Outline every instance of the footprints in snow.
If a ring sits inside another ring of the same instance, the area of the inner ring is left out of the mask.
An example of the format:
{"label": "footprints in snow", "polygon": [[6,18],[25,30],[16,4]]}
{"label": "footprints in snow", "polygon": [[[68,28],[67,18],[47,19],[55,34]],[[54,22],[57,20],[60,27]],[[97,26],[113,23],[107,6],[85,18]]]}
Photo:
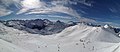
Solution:
{"label": "footprints in snow", "polygon": [[[86,41],[82,39],[80,39],[79,42],[75,43],[76,46],[77,44],[77,46],[82,43],[83,47],[83,48],[87,48],[87,45],[91,43],[90,39],[89,39]],[[94,51],[95,49],[94,45],[93,47],[92,45],[89,49],[88,47],[89,50]]]}

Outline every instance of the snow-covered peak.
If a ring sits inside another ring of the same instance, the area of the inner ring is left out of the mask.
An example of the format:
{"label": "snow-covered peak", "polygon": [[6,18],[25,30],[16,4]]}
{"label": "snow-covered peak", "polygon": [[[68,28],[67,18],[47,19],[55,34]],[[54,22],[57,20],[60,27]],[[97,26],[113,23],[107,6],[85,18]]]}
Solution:
{"label": "snow-covered peak", "polygon": [[25,31],[21,31],[17,29],[13,29],[15,28],[5,26],[3,23],[0,23],[0,30],[1,34],[27,34],[27,32]]}
{"label": "snow-covered peak", "polygon": [[49,25],[53,24],[53,22],[47,19],[45,19],[43,20],[45,25]]}
{"label": "snow-covered peak", "polygon": [[103,28],[111,28],[111,26],[107,24],[103,26],[105,27]]}
{"label": "snow-covered peak", "polygon": [[[111,33],[112,30],[111,29],[107,30],[101,27],[94,27],[81,24],[77,24],[79,25],[72,26],[67,28],[60,33],[55,36],[58,37],[75,37],[73,38],[78,39],[78,37],[82,39],[89,40],[87,39],[91,39],[91,41],[95,41],[106,42],[114,42],[114,43],[118,42],[116,43],[120,42],[120,38],[119,38],[115,35],[114,31],[112,32]],[[109,28],[108,24],[107,26],[106,24],[105,28]]]}

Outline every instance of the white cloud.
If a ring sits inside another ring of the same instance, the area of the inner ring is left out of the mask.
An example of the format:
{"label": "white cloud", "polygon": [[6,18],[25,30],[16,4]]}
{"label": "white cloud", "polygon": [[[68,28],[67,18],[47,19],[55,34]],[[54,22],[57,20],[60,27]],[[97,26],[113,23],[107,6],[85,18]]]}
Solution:
{"label": "white cloud", "polygon": [[2,3],[6,6],[8,6],[13,3],[13,0],[1,0]]}
{"label": "white cloud", "polygon": [[13,12],[7,9],[3,6],[0,5],[0,17],[3,16],[4,16],[8,15],[12,13]]}
{"label": "white cloud", "polygon": [[80,14],[89,14],[83,10],[78,10],[82,13]]}
{"label": "white cloud", "polygon": [[64,5],[69,4],[69,1],[71,0],[55,0],[50,3],[53,5]]}
{"label": "white cloud", "polygon": [[18,3],[20,2],[17,2],[21,0],[0,0],[1,4],[0,2],[0,16],[5,16],[10,14],[14,11],[12,11],[6,8],[8,7],[12,4]]}
{"label": "white cloud", "polygon": [[2,4],[5,4],[3,5],[8,6],[12,4],[18,3],[22,0],[1,0]]}
{"label": "white cloud", "polygon": [[[45,14],[58,13],[56,12],[61,13],[67,14],[71,16],[76,17],[81,21],[88,22],[97,22],[91,19],[83,18],[81,18],[81,16],[77,13],[78,12],[70,7],[65,6],[67,5],[72,4],[77,4],[78,0],[76,3],[76,1],[72,2],[69,0],[58,0],[54,1],[56,0],[49,2],[50,4],[45,3],[44,1],[36,0],[22,0],[24,1],[20,1],[22,2],[20,3],[22,7],[22,9],[16,14],[20,14],[25,13],[28,15],[29,14]],[[78,1],[82,3],[83,2],[83,4],[91,6],[84,1],[86,0],[82,0],[82,1]],[[58,16],[62,18],[64,16]],[[56,16],[54,17],[59,17],[57,16]]]}
{"label": "white cloud", "polygon": [[71,15],[71,16],[78,17],[80,18],[79,14],[74,10],[71,8],[60,5],[55,5],[57,6],[50,8],[54,11],[59,12]]}
{"label": "white cloud", "polygon": [[[58,13],[56,12],[61,13],[62,13],[70,15],[74,17],[76,17],[82,21],[91,21],[93,20],[86,19],[82,19],[80,15],[78,14],[76,10],[72,9],[72,8],[67,6],[67,5],[72,4],[82,3],[83,4],[89,6],[91,6],[91,3],[87,3],[86,0],[72,0],[74,1],[66,0],[54,0],[50,2],[49,3],[49,4],[43,1],[39,0],[2,0],[3,4],[4,2],[6,6],[8,6],[12,3],[13,3],[20,9],[17,13],[19,16],[19,14],[23,14],[24,13],[28,15],[29,14],[45,14]],[[3,11],[0,12],[1,14],[0,15],[7,15],[11,13],[11,11],[6,9],[0,9],[1,10]]]}
{"label": "white cloud", "polygon": [[21,14],[26,12],[30,9],[24,8],[22,9],[18,12],[15,14]]}
{"label": "white cloud", "polygon": [[95,20],[82,17],[81,19],[80,17],[80,22],[92,23],[97,23]]}
{"label": "white cloud", "polygon": [[13,12],[5,9],[0,9],[0,17],[3,16],[4,16],[8,15],[12,13]]}
{"label": "white cloud", "polygon": [[58,5],[56,6],[43,9],[36,9],[32,10],[28,13],[26,14],[48,14],[58,12],[70,15],[75,17],[79,17],[80,18],[79,14],[74,10],[68,7]]}
{"label": "white cloud", "polygon": [[68,19],[72,19],[72,17],[68,16],[62,16],[58,15],[60,16],[56,15],[46,15],[49,17],[59,18]]}
{"label": "white cloud", "polygon": [[[74,10],[72,8],[64,6],[69,3],[67,1],[69,0],[61,1],[52,1],[50,6],[50,4],[46,4],[45,2],[38,0],[24,0],[22,1],[21,2],[22,9],[16,14],[21,14],[27,12],[29,13],[26,14],[42,14],[40,13],[45,14],[46,14],[58,12],[67,14],[75,17],[79,17],[80,18],[79,14]],[[52,5],[54,6],[51,6]],[[29,11],[30,12],[28,12],[28,11]]]}
{"label": "white cloud", "polygon": [[22,3],[21,4],[23,8],[29,8],[30,9],[43,7],[45,4],[46,3],[39,1],[41,0],[24,0],[20,2]]}
{"label": "white cloud", "polygon": [[118,12],[117,11],[115,8],[109,8],[110,11],[114,13]]}
{"label": "white cloud", "polygon": [[[44,3],[46,2],[42,2],[39,0],[24,0],[20,2],[21,6],[22,9],[16,14],[21,14],[26,12],[32,9],[35,9],[35,11],[38,9],[44,8],[46,4]],[[32,11],[31,10],[31,12],[32,12]],[[33,13],[34,13],[34,12],[33,11]]]}
{"label": "white cloud", "polygon": [[83,4],[87,6],[90,6],[91,8],[92,4],[93,3],[95,3],[93,1],[89,0],[89,2],[86,1],[88,0],[72,0],[75,2]]}
{"label": "white cloud", "polygon": [[79,2],[68,0],[54,0],[50,3],[53,5],[60,5],[73,4],[75,5]]}

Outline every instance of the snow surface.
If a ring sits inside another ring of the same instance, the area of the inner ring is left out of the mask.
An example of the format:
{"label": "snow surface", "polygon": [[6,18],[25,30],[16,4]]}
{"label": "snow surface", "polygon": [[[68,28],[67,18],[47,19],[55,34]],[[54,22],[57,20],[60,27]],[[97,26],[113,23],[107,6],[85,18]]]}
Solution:
{"label": "snow surface", "polygon": [[73,26],[69,27],[65,29],[60,33],[51,35],[44,36],[36,34],[31,34],[24,31],[22,31],[9,27],[7,27],[1,23],[0,24],[0,52],[120,52],[120,45],[119,41],[120,43],[120,38],[117,37],[114,32],[113,33],[111,29],[109,29],[101,27],[93,27],[82,24],[80,24]]}
{"label": "snow surface", "polygon": [[107,24],[103,27],[105,28],[109,28],[111,27]]}

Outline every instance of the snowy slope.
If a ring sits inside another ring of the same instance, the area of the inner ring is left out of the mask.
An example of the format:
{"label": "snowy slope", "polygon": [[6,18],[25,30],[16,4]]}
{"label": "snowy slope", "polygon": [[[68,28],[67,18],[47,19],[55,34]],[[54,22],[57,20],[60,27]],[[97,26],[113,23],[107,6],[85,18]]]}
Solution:
{"label": "snowy slope", "polygon": [[[69,27],[65,29],[60,33],[46,36],[44,36],[36,34],[30,34],[26,32],[17,30],[9,27],[7,27],[0,23],[0,37],[2,40],[1,39],[0,43],[4,43],[4,41],[6,41],[13,45],[17,45],[16,50],[19,50],[19,47],[23,49],[27,52],[27,51],[30,52],[28,51],[35,52],[120,52],[120,45],[119,41],[120,43],[120,38],[118,38],[115,34],[115,33],[112,29],[108,28],[109,26],[107,28],[103,27],[96,27],[88,26],[83,24],[79,24],[74,26]],[[10,49],[12,52],[12,47],[8,46]],[[19,52],[21,51],[17,51],[15,52]],[[10,44],[5,43],[8,45]],[[4,49],[5,47],[7,51],[7,49],[5,46]],[[6,52],[4,51],[2,51],[2,52]],[[1,49],[0,50],[1,52]]]}
{"label": "snowy slope", "polygon": [[[77,39],[82,38],[80,39],[85,39],[86,40],[91,39],[93,41],[98,41],[111,42],[120,42],[120,39],[119,38],[115,36],[115,33],[112,29],[104,27],[93,27],[82,24],[77,25],[73,26],[67,28],[57,35],[56,37],[72,37],[73,40],[73,38]],[[78,37],[79,37],[80,38],[78,38]]]}
{"label": "snowy slope", "polygon": [[17,45],[12,44],[1,39],[0,40],[0,52],[31,52],[29,51],[25,51],[25,50],[21,48],[16,46]]}

